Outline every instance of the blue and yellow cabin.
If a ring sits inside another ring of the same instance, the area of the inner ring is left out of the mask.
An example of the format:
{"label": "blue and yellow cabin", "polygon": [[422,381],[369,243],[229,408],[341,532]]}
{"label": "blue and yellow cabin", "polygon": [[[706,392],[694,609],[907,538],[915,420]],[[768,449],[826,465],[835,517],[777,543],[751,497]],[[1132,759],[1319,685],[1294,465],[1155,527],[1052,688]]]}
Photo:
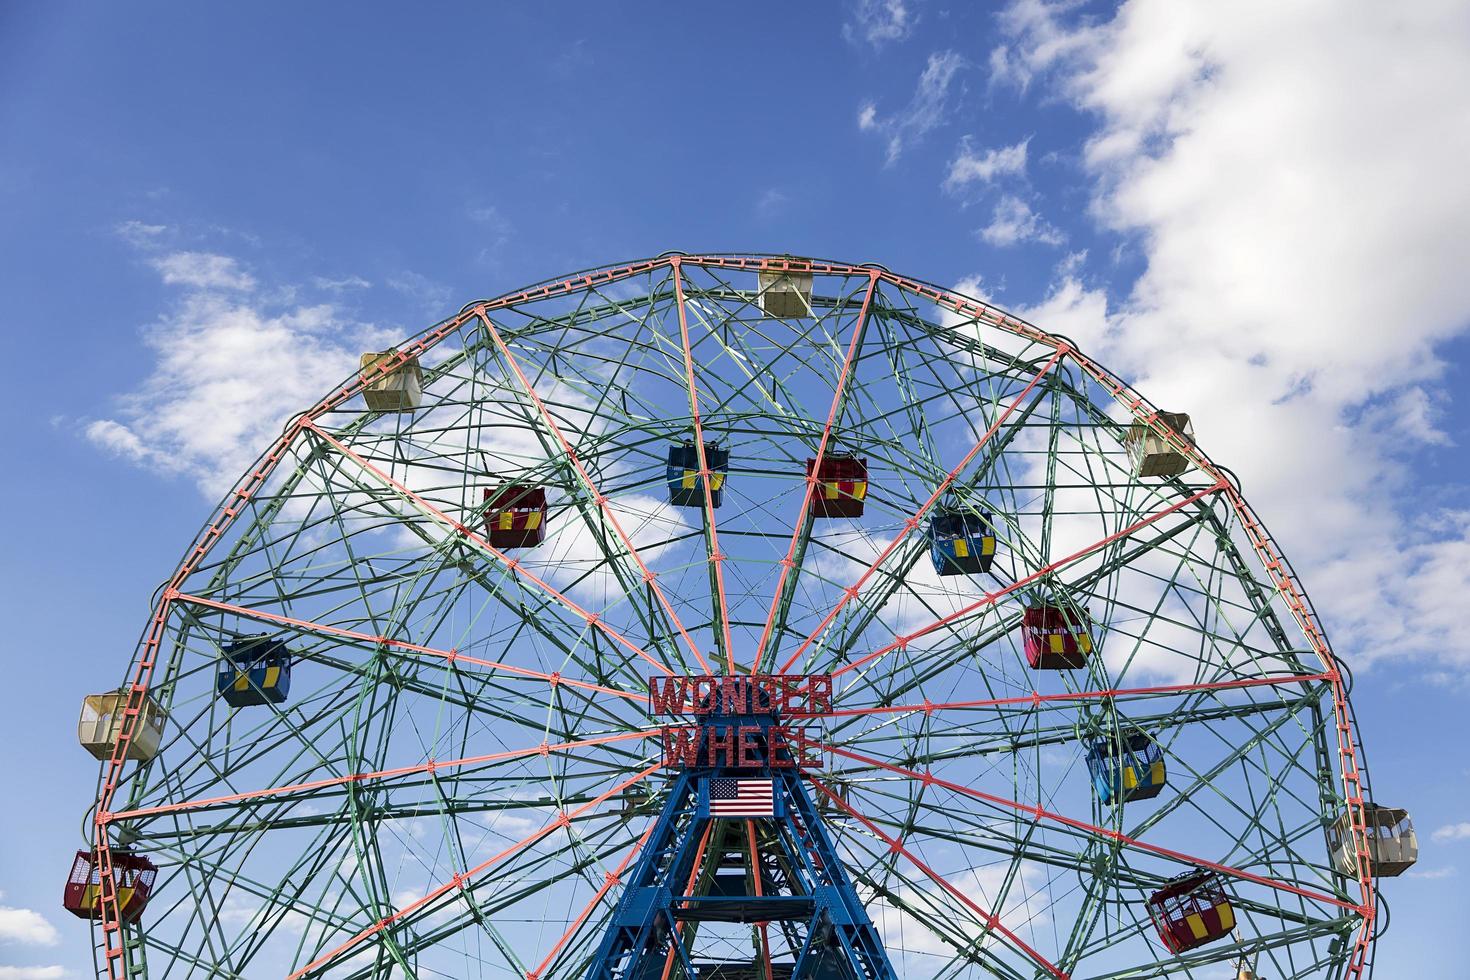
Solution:
{"label": "blue and yellow cabin", "polygon": [[[686,441],[682,444],[669,447],[666,474],[671,503],[675,506],[702,508],[705,502],[703,481],[699,479],[700,467],[699,450],[693,441]],[[728,472],[729,451],[720,447],[717,442],[707,441],[704,445],[705,460],[709,470],[710,505],[718,508],[722,504],[723,489]]]}
{"label": "blue and yellow cabin", "polygon": [[980,574],[990,570],[996,550],[996,540],[989,513],[951,510],[938,510],[931,519],[928,530],[931,558],[936,572],[943,576]]}
{"label": "blue and yellow cabin", "polygon": [[1160,747],[1147,734],[1135,733],[1120,738],[1094,741],[1087,753],[1087,764],[1097,796],[1105,805],[1152,798],[1160,793],[1166,782],[1166,767]]}
{"label": "blue and yellow cabin", "polygon": [[217,677],[217,690],[222,699],[234,707],[284,703],[289,692],[292,654],[284,642],[260,634],[240,638],[224,646]]}

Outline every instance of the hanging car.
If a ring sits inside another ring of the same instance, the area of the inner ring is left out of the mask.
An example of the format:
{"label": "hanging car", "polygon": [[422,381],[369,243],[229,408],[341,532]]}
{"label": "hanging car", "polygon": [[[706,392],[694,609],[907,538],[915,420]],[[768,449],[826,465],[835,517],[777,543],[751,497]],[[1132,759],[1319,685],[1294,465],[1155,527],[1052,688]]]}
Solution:
{"label": "hanging car", "polygon": [[936,572],[942,576],[981,574],[990,570],[996,550],[996,540],[989,513],[953,510],[938,510],[931,519],[928,530],[931,559]]}
{"label": "hanging car", "polygon": [[[79,743],[100,761],[107,761],[122,734],[130,693],[127,687],[119,690],[85,697],[78,725]],[[138,712],[128,742],[125,754],[127,760],[144,762],[155,758],[162,740],[166,712],[146,694],[139,694]]]}
{"label": "hanging car", "polygon": [[[138,918],[146,906],[157,875],[156,867],[145,857],[113,847],[109,852],[118,914],[123,922],[132,922]],[[63,907],[81,919],[100,919],[102,914],[102,880],[100,864],[94,851],[78,850],[64,890]]]}
{"label": "hanging car", "polygon": [[[1417,839],[1410,816],[1407,810],[1365,802],[1363,806],[1367,854],[1371,872],[1374,877],[1394,877],[1403,873],[1416,863],[1418,854]],[[1350,811],[1344,811],[1329,829],[1329,845],[1339,872],[1355,879],[1359,874],[1358,855],[1353,837]]]}
{"label": "hanging car", "polygon": [[535,547],[543,541],[546,527],[547,505],[545,489],[538,486],[508,484],[496,490],[485,489],[484,497],[486,503],[485,522],[489,544],[498,549]]}
{"label": "hanging car", "polygon": [[1022,621],[1024,651],[1029,665],[1034,669],[1074,669],[1083,667],[1093,650],[1093,643],[1090,635],[1091,621],[1089,613],[1084,609],[1054,605],[1027,606]]}
{"label": "hanging car", "polygon": [[1096,740],[1089,747],[1086,758],[1095,793],[1103,804],[1121,803],[1147,799],[1157,796],[1166,784],[1166,769],[1162,751],[1154,740],[1142,732],[1135,732],[1121,737]]}
{"label": "hanging car", "polygon": [[217,675],[217,692],[224,701],[234,707],[284,703],[290,688],[292,653],[283,641],[269,638],[263,634],[236,639],[224,647]]}
{"label": "hanging car", "polygon": [[761,270],[758,275],[759,292],[757,298],[758,305],[765,317],[774,318],[793,318],[810,316],[813,287],[813,276],[807,259],[788,258],[789,267],[785,269],[775,267]]}
{"label": "hanging car", "polygon": [[[675,506],[700,508],[704,506],[704,482],[699,479],[700,465],[699,450],[693,441],[686,440],[683,444],[669,447],[666,474],[671,504]],[[729,452],[714,441],[705,441],[704,446],[705,459],[710,472],[708,483],[711,506],[717,508],[722,504],[723,489],[728,471]]]}
{"label": "hanging car", "polygon": [[360,360],[360,372],[364,382],[363,395],[369,411],[387,413],[412,411],[419,406],[422,396],[422,372],[416,355],[408,357],[385,371],[387,365],[397,363],[401,355],[395,347],[384,351],[362,353]]}
{"label": "hanging car", "polygon": [[1194,871],[1171,879],[1148,899],[1148,913],[1166,947],[1173,953],[1183,952],[1227,936],[1236,927],[1233,909],[1218,876],[1211,871]]}
{"label": "hanging car", "polygon": [[[1189,458],[1151,426],[1139,420],[1131,425],[1125,437],[1125,447],[1131,461],[1134,475],[1140,477],[1173,477],[1184,473],[1191,465]],[[1159,411],[1156,417],[1174,436],[1192,445],[1194,441],[1194,431],[1188,414]]]}
{"label": "hanging car", "polygon": [[817,459],[806,459],[806,473],[809,478],[815,473],[818,482],[810,497],[810,513],[816,518],[853,518],[862,516],[868,489],[867,460],[848,453],[829,453],[822,456],[819,467]]}

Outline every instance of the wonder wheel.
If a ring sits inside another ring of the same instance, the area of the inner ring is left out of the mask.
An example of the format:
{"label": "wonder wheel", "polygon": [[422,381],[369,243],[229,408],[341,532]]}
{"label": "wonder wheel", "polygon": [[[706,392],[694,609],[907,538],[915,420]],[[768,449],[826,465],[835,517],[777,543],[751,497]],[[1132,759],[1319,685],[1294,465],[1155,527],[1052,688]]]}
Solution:
{"label": "wonder wheel", "polygon": [[100,792],[67,892],[68,908],[95,920],[100,964],[111,977],[456,977],[587,978],[1334,977],[1368,972],[1379,877],[1413,861],[1407,817],[1371,803],[1347,699],[1349,684],[1290,569],[1229,474],[1197,449],[1188,415],[1160,412],[1070,343],[981,302],[873,267],[784,257],[669,254],[481,300],[393,349],[366,353],[359,372],[297,415],[226,497],[162,590],[121,689],[87,698],[81,738],[103,761]]}

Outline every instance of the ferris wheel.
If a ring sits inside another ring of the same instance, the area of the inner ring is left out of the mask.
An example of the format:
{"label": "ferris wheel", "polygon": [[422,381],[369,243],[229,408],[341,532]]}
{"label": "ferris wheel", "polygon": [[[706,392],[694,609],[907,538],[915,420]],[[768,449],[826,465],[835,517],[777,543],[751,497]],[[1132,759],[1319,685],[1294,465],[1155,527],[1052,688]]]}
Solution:
{"label": "ferris wheel", "polygon": [[1197,449],[1188,415],[1159,411],[1069,342],[978,301],[879,268],[780,256],[667,254],[482,300],[393,349],[364,354],[360,372],[297,416],[221,503],[160,593],[122,687],[86,698],[81,740],[103,763],[98,797],[66,887],[65,906],[94,923],[100,966],[110,977],[423,977],[629,980],[1366,976],[1384,915],[1376,884],[1415,860],[1408,814],[1373,803],[1347,697],[1350,686],[1290,568],[1230,475]]}

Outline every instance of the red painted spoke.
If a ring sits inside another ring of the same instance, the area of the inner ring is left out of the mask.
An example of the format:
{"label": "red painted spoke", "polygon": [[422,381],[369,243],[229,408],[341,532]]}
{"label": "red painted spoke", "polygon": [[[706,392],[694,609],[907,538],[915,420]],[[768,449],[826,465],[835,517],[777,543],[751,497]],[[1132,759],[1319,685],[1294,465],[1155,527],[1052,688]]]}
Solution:
{"label": "red painted spoke", "polygon": [[709,557],[716,589],[716,599],[722,631],[721,635],[728,674],[735,673],[727,597],[723,568],[724,556],[719,547],[718,532],[711,490],[711,476],[705,447],[699,404],[699,396],[694,367],[680,261],[677,256],[672,261],[683,357],[694,436],[699,465],[699,478],[703,484],[702,494],[705,523],[709,539]]}
{"label": "red painted spoke", "polygon": [[621,876],[652,834],[655,825],[651,825],[625,855],[613,871],[606,873],[604,882],[573,923],[555,943],[546,957],[536,968],[526,974],[526,980],[537,980],[547,969],[560,951],[577,933],[597,906],[614,886],[621,883]]}
{"label": "red painted spoke", "polygon": [[420,898],[384,917],[301,969],[288,975],[287,980],[296,980],[318,970],[384,929],[455,889],[468,889],[473,878],[495,865],[528,849],[559,828],[568,827],[588,811],[615,795],[640,782],[663,766],[659,762],[617,784],[594,799],[571,811],[563,811],[543,827],[463,873],[458,873]]}
{"label": "red painted spoke", "polygon": [[1226,484],[1220,481],[1150,516],[1093,543],[1080,550],[1049,564],[1021,579],[917,630],[831,673],[834,678],[865,665],[897,649],[905,648],[909,642],[988,606],[1041,578],[1149,525],[1224,488]]}
{"label": "red painted spoke", "polygon": [[512,558],[462,523],[451,518],[403,484],[394,479],[309,420],[306,425],[321,438],[393,489],[422,512],[440,522],[500,561],[516,575],[534,584],[548,596],[567,608],[589,625],[598,629],[614,641],[667,675],[672,676],[674,672],[603,621],[600,616],[586,610],[535,574],[525,569],[520,562]]}
{"label": "red painted spoke", "polygon": [[375,635],[227,603],[183,593],[171,592],[170,596],[174,600],[236,614],[246,618],[288,626],[304,631],[339,637],[440,658],[452,664],[471,664],[491,670],[544,681],[554,686],[560,685],[621,698],[632,702],[646,703],[646,696],[584,681],[566,678],[557,673],[550,673],[475,657],[452,650],[446,651],[380,635]]}
{"label": "red painted spoke", "polygon": [[837,603],[780,668],[780,672],[785,673],[800,660],[802,654],[838,615],[848,602],[857,598],[861,590],[878,568],[921,522],[923,517],[954,481],[965,467],[978,455],[1004,423],[1067,351],[1060,347],[1025,387],[1015,400],[1009,404],[960,462],[946,476],[930,496],[905,522],[901,530],[870,564],[851,587],[845,590]]}
{"label": "red painted spoke", "polygon": [[795,555],[803,529],[808,523],[808,515],[815,486],[820,480],[821,468],[834,425],[842,406],[846,385],[862,336],[880,273],[875,269],[866,269],[869,280],[836,383],[833,398],[820,440],[813,470],[807,477],[804,493],[785,558],[780,562],[780,570],[775,590],[760,640],[756,647],[757,669],[771,635],[787,578],[793,573]]}
{"label": "red painted spoke", "polygon": [[[715,824],[715,820],[708,820],[704,832],[698,847],[689,877],[684,889],[686,895],[692,892],[702,870],[706,851]],[[662,973],[661,980],[669,980],[675,958],[685,931],[685,922],[679,922],[676,926],[676,934],[673,938]]]}
{"label": "red painted spoke", "polygon": [[997,914],[985,909],[964,894],[905,847],[900,839],[891,836],[812,776],[808,774],[807,779],[824,795],[843,810],[861,822],[873,833],[885,842],[895,852],[901,854],[930,879],[976,914],[987,927],[999,933],[1058,980],[1068,980],[1068,976],[1013,932],[1003,925]]}
{"label": "red painted spoke", "polygon": [[204,808],[217,805],[313,791],[343,785],[384,780],[419,774],[432,774],[440,770],[572,751],[577,749],[648,737],[648,732],[636,731],[551,744],[545,743],[532,747],[446,760],[431,760],[424,763],[279,786],[214,797],[106,814],[106,821],[113,821]]}
{"label": "red painted spoke", "polygon": [[1125,834],[1052,812],[1038,805],[1030,805],[978,790],[937,777],[929,772],[920,772],[832,745],[823,745],[825,749],[835,754],[915,780],[927,786],[936,786],[1001,807],[1030,815],[1037,822],[1045,820],[1102,837],[1132,848],[1168,858],[1186,864],[1216,871],[1222,874],[1316,901],[1357,912],[1365,912],[1365,908],[1323,893],[1143,841]]}
{"label": "red painted spoke", "polygon": [[[755,894],[757,898],[764,897],[761,869],[756,841],[754,820],[746,819],[745,824]],[[774,980],[771,957],[767,922],[758,922],[762,954],[762,962],[766,980]]]}
{"label": "red painted spoke", "polygon": [[[657,575],[648,566],[617,518],[607,496],[597,486],[578,455],[547,408],[487,313],[481,309],[481,318],[487,332],[536,407],[544,423],[592,496],[594,502],[638,569],[643,581],[647,583],[672,623],[706,673],[711,671],[698,646],[689,634],[657,581]],[[675,263],[676,278],[679,270]]]}
{"label": "red painted spoke", "polygon": [[1072,702],[1162,694],[1177,694],[1241,689],[1335,680],[1338,675],[1334,671],[1307,675],[1288,675],[1273,677],[1238,679],[1229,681],[1107,689],[1042,695],[1038,692],[1005,698],[947,702],[930,702],[835,709],[818,713],[790,712],[786,717],[799,718],[862,716],[921,712],[927,714],[940,711]]}

